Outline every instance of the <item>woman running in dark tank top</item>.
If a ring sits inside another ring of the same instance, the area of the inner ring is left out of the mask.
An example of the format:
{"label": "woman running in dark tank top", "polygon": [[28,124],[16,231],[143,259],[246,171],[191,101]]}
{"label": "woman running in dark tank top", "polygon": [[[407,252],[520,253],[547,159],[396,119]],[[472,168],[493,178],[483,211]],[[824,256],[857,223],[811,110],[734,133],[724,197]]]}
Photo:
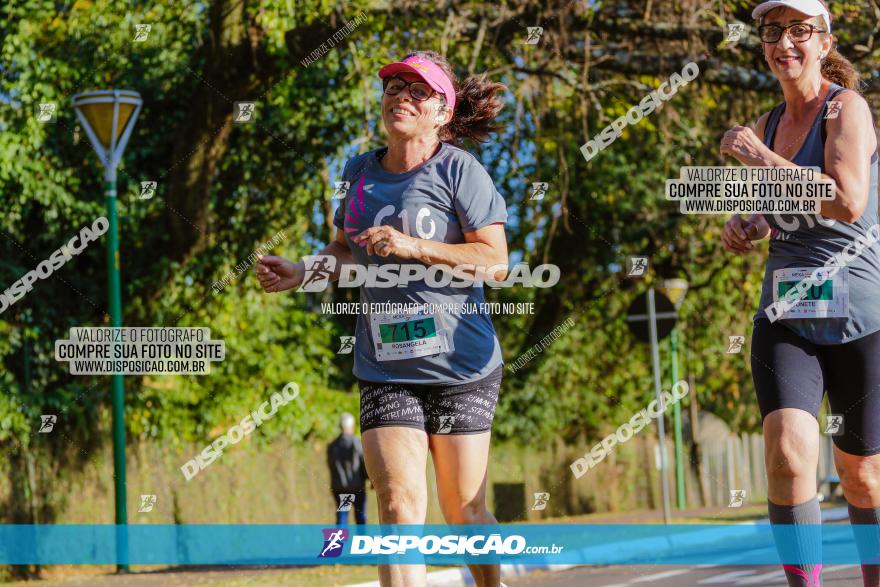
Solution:
{"label": "woman running in dark tank top", "polygon": [[[857,543],[862,566],[864,586],[880,586],[880,454],[880,253],[877,194],[878,166],[877,143],[870,109],[858,91],[858,75],[851,64],[836,51],[827,6],[818,0],[766,1],[755,8],[764,57],[784,94],[785,101],[760,118],[755,129],[738,125],[724,135],[720,151],[748,166],[820,168],[823,179],[833,181],[836,197],[822,202],[819,215],[754,215],[746,219],[735,217],[726,223],[721,240],[726,250],[740,255],[754,249],[756,242],[771,237],[760,303],[754,318],[751,352],[752,371],[763,422],[768,489],[768,508],[781,556],[796,562],[783,565],[790,586],[819,586],[821,578],[821,519],[816,483],[821,434],[833,434],[835,463],[848,504],[851,523],[860,526]],[[793,302],[784,295],[806,276],[820,276]],[[817,416],[826,390],[832,413],[820,424]]]}

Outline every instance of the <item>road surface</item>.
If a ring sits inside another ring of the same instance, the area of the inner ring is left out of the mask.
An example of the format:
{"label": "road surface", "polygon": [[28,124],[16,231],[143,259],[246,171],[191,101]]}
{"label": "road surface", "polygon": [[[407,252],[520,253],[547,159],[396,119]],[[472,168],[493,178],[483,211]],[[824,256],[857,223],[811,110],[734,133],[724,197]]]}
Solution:
{"label": "road surface", "polygon": [[[579,567],[565,571],[551,572],[538,572],[519,578],[504,581],[510,587],[695,587],[706,585],[723,586],[751,586],[755,587],[788,586],[780,567],[762,566],[751,567],[712,565],[681,567],[664,565],[640,566]],[[861,574],[858,565],[837,565],[826,567],[823,572],[823,587],[862,587]]]}

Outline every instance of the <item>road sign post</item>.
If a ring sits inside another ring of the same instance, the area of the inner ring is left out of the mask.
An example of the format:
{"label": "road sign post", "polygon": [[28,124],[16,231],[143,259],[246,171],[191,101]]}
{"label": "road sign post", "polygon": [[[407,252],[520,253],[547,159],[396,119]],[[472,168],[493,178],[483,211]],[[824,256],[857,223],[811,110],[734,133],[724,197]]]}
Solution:
{"label": "road sign post", "polygon": [[650,343],[655,394],[661,414],[657,419],[660,456],[660,469],[664,522],[668,524],[671,522],[669,488],[667,473],[664,412],[666,407],[663,401],[661,386],[661,377],[659,355],[659,340],[669,335],[673,330],[677,316],[674,305],[666,296],[651,287],[630,306],[627,319],[631,330],[640,339]]}
{"label": "road sign post", "polygon": [[[674,426],[675,455],[676,491],[678,508],[683,511],[686,507],[686,499],[684,473],[681,403],[677,401],[674,406],[673,416]],[[671,376],[674,385],[678,380],[677,332],[674,328],[670,336],[671,364]]]}

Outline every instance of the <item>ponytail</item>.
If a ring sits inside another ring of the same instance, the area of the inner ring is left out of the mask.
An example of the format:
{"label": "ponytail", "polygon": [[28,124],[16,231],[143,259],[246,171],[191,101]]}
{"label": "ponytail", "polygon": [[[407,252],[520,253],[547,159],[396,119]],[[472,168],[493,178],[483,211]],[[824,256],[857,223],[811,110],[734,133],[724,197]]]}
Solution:
{"label": "ponytail", "polygon": [[[860,76],[851,62],[838,52],[834,38],[832,36],[832,48],[821,63],[821,73],[824,78],[847,89],[859,92],[859,82]],[[830,19],[832,18],[830,8],[825,0],[820,1],[828,13]]]}
{"label": "ponytail", "polygon": [[847,89],[859,91],[859,83],[860,75],[851,62],[838,52],[835,46],[821,62],[821,72],[823,77]]}
{"label": "ponytail", "polygon": [[495,95],[497,91],[507,88],[503,84],[486,80],[484,74],[479,77],[467,77],[456,92],[456,105],[452,120],[441,129],[441,140],[447,140],[454,143],[458,143],[463,139],[470,139],[477,142],[483,142],[487,140],[490,132],[498,132],[504,125],[494,124],[494,120],[503,107],[503,102]]}
{"label": "ponytail", "polygon": [[406,56],[417,55],[431,61],[441,68],[451,81],[456,94],[455,107],[451,121],[439,129],[439,139],[459,147],[462,140],[467,139],[477,142],[484,142],[489,139],[489,134],[501,130],[504,126],[494,122],[504,105],[497,93],[507,89],[504,84],[487,80],[485,74],[478,76],[470,76],[460,83],[447,60],[435,52],[429,51],[415,51]]}

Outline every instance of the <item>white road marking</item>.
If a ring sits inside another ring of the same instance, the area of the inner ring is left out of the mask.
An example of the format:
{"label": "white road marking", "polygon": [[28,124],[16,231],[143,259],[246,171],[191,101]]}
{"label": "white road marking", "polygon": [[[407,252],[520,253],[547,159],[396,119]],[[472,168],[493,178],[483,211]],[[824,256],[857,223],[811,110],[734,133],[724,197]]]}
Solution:
{"label": "white road marking", "polygon": [[[748,576],[744,575],[734,583],[736,586],[755,585],[767,585],[772,583],[785,584],[786,580],[784,571],[780,570],[775,570],[764,574],[753,576]],[[833,573],[839,571],[856,567],[858,565],[838,565],[823,568],[823,575],[827,573]],[[730,573],[702,581],[700,583],[716,583],[722,580],[731,578],[735,573],[744,573],[743,570],[738,572]]]}
{"label": "white road marking", "polygon": [[651,582],[688,573],[690,572],[690,569],[676,569],[672,570],[666,571],[657,574],[640,577],[631,581],[631,583]]}
{"label": "white road marking", "polygon": [[742,577],[750,576],[755,574],[755,570],[745,570],[743,571],[735,571],[726,573],[699,581],[699,584],[717,584],[729,582]]}
{"label": "white road marking", "polygon": [[831,566],[823,568],[823,573],[830,573],[852,568],[857,568],[861,565],[851,564],[841,565]]}
{"label": "white road marking", "polygon": [[[785,584],[786,580],[784,571],[776,570],[759,575],[755,575],[756,570],[741,570],[728,572],[701,580],[698,584],[718,584],[732,582],[737,586],[756,585]],[[694,565],[685,569],[676,569],[632,579],[627,583],[605,585],[601,587],[631,587],[635,584],[656,581],[689,573],[696,569],[708,569],[722,565]],[[823,568],[823,574],[836,572],[859,567],[853,564],[831,566]]]}
{"label": "white road marking", "polygon": [[784,571],[780,570],[774,570],[774,571],[759,575],[738,580],[734,585],[766,585],[772,582],[776,582],[785,584],[787,581]]}

